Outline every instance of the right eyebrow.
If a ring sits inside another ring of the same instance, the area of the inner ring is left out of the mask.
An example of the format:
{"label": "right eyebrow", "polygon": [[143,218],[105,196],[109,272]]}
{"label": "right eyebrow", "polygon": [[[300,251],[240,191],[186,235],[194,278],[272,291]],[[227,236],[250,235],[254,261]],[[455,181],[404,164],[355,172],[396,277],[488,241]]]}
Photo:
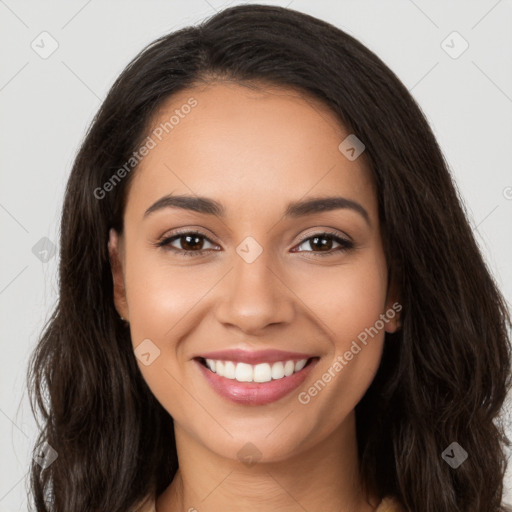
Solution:
{"label": "right eyebrow", "polygon": [[224,207],[218,202],[209,198],[196,196],[178,195],[166,195],[158,200],[145,211],[144,216],[145,217],[156,211],[166,208],[177,208],[194,211],[199,213],[213,215],[220,217],[225,217],[225,212]]}

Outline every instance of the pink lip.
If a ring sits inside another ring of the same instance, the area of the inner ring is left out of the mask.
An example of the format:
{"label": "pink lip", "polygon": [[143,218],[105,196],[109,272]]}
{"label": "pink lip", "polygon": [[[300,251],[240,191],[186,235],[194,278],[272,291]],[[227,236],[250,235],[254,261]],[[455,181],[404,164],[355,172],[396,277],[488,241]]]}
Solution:
{"label": "pink lip", "polygon": [[[244,382],[239,382],[233,379],[222,377],[213,372],[202,364],[198,359],[194,359],[200,370],[213,389],[222,397],[239,404],[248,405],[264,405],[279,400],[290,393],[302,384],[315,364],[319,361],[315,358],[300,371],[282,379],[273,380],[264,383]],[[219,358],[217,353],[215,358]],[[307,357],[301,357],[303,360]]]}
{"label": "pink lip", "polygon": [[228,349],[226,350],[211,352],[203,354],[199,354],[195,357],[200,357],[205,359],[222,360],[227,360],[235,362],[241,362],[253,365],[266,362],[271,363],[282,361],[283,362],[290,360],[298,361],[304,359],[308,359],[315,356],[311,354],[306,354],[294,352],[289,352],[277,350],[246,351],[238,349]]}

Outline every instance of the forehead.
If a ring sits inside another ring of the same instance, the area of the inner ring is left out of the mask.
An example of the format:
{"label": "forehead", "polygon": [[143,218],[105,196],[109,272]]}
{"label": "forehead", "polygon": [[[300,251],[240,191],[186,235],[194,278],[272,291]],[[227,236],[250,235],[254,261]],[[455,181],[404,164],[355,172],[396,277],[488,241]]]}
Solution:
{"label": "forehead", "polygon": [[350,134],[340,123],[334,113],[318,100],[293,89],[270,87],[252,89],[242,85],[224,82],[198,86],[181,91],[166,100],[154,115],[148,135],[152,140],[151,149],[138,166],[129,192],[128,203],[143,208],[165,194],[180,193],[213,197],[226,205],[226,211],[259,207],[263,203],[281,203],[307,196],[341,195],[364,202],[371,213],[376,211],[373,182],[363,155],[353,161],[348,160],[338,149],[339,144]]}

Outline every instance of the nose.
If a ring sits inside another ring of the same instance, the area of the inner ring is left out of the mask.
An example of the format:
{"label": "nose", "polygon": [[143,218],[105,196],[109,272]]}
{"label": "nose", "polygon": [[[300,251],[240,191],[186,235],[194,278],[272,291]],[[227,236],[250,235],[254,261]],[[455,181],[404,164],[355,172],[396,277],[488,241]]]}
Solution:
{"label": "nose", "polygon": [[282,269],[269,261],[269,251],[263,251],[255,261],[250,263],[235,255],[233,267],[218,290],[219,298],[217,302],[216,315],[217,320],[225,326],[229,325],[235,326],[246,334],[257,335],[264,332],[269,325],[278,324],[286,325],[292,322],[295,314],[294,299],[295,295],[286,281],[286,276]]}

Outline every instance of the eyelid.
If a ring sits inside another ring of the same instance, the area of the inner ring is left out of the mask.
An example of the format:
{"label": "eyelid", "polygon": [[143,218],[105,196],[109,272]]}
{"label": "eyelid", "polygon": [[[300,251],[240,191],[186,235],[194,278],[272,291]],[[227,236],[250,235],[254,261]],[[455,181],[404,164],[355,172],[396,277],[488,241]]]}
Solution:
{"label": "eyelid", "polygon": [[334,237],[340,238],[347,242],[354,243],[353,239],[345,233],[333,228],[317,228],[311,232],[308,232],[301,236],[298,243],[300,243],[313,237],[321,235],[328,235]]}
{"label": "eyelid", "polygon": [[[351,237],[337,230],[317,228],[315,231],[303,234],[294,248],[303,244],[303,243],[316,237],[332,238],[334,242],[339,244],[340,247],[326,251],[292,251],[302,253],[311,253],[317,256],[326,256],[353,249],[355,245]],[[171,246],[170,243],[186,235],[198,235],[214,245],[220,246],[211,239],[209,235],[196,228],[181,228],[161,237],[154,245],[161,248],[169,250],[183,256],[198,256],[212,251],[212,249],[202,249],[195,251],[176,248]]]}
{"label": "eyelid", "polygon": [[293,252],[312,254],[314,258],[331,256],[337,254],[349,251],[355,248],[355,244],[351,238],[341,234],[337,231],[324,230],[318,231],[304,235],[299,242],[293,247],[298,247],[304,243],[315,238],[329,238],[339,245],[339,247],[326,251],[303,251],[293,250]]}
{"label": "eyelid", "polygon": [[[300,243],[312,237],[320,235],[329,235],[341,238],[349,242],[353,242],[353,239],[349,235],[334,228],[316,228],[312,231],[301,235],[298,242]],[[220,245],[213,241],[211,235],[206,234],[201,228],[188,227],[186,228],[178,228],[170,233],[166,233],[158,238],[157,243],[171,239],[180,235],[191,234],[195,234],[203,236],[211,242]]]}
{"label": "eyelid", "polygon": [[[199,229],[195,228],[182,228],[174,231],[168,234],[165,234],[158,239],[155,244],[160,247],[164,247],[174,240],[186,235],[197,235],[207,240],[214,245],[219,245],[211,239],[210,235],[208,235],[204,232]],[[181,252],[185,252],[185,249],[176,249],[176,251]],[[189,251],[199,253],[204,250],[199,251]]]}

